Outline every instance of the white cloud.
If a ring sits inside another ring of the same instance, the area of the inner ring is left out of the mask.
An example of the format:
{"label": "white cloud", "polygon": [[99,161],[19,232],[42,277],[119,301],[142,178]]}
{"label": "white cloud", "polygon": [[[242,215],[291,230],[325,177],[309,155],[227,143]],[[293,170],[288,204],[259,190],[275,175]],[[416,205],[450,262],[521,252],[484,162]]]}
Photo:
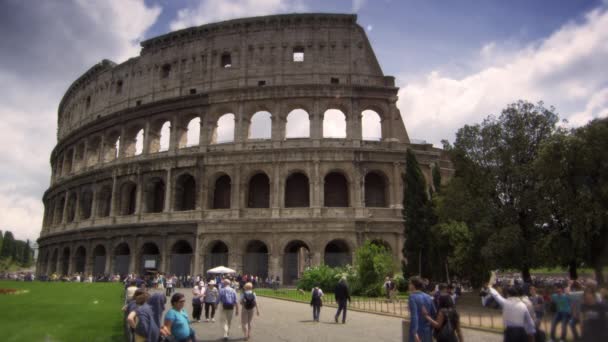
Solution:
{"label": "white cloud", "polygon": [[423,138],[437,145],[444,138],[453,140],[456,130],[466,124],[478,123],[489,114],[498,114],[507,104],[523,99],[534,102],[542,100],[547,105],[554,105],[561,118],[565,118],[577,125],[585,124],[590,118],[607,116],[608,90],[608,12],[604,6],[588,13],[582,21],[568,23],[545,39],[519,48],[512,42],[501,44],[494,42],[486,44],[480,51],[477,63],[482,67],[467,76],[459,78],[451,77],[433,70],[422,79],[403,86],[400,91],[398,104],[410,135],[415,138]]}
{"label": "white cloud", "polygon": [[197,7],[184,8],[178,11],[177,18],[170,23],[170,27],[172,31],[219,21],[227,20],[236,18],[276,14],[294,12],[301,12],[306,11],[306,6],[299,0],[207,0],[199,2]]}
{"label": "white cloud", "polygon": [[43,213],[42,197],[50,182],[50,153],[56,142],[57,107],[67,87],[87,69],[105,58],[120,62],[139,54],[139,42],[148,28],[153,25],[160,13],[160,8],[146,6],[143,0],[122,1],[118,0],[99,2],[75,0],[58,2],[42,2],[36,6],[16,1],[6,3],[3,12],[11,15],[0,16],[0,49],[4,52],[0,63],[0,145],[4,147],[0,159],[0,230],[11,230],[16,238],[36,240],[40,232]]}
{"label": "white cloud", "polygon": [[367,0],[353,0],[352,3],[352,12],[355,13],[359,12],[361,8],[365,5],[366,1]]}

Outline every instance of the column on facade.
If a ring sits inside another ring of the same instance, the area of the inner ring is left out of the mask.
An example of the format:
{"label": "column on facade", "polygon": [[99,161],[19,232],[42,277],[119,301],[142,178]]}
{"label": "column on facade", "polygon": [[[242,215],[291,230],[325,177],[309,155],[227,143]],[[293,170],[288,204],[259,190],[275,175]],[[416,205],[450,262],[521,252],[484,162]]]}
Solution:
{"label": "column on facade", "polygon": [[144,125],[144,132],[143,143],[142,154],[145,155],[149,154],[150,150],[150,127],[151,125],[149,120],[147,120]]}
{"label": "column on facade", "polygon": [[178,120],[177,114],[173,114],[171,117],[170,126],[170,131],[169,150],[168,148],[169,154],[175,154],[178,148],[178,133],[179,129]]}
{"label": "column on facade", "polygon": [[206,116],[201,117],[201,126],[199,142],[199,151],[204,152],[208,150],[208,146],[211,142],[217,123],[211,120]]}
{"label": "column on facade", "polygon": [[138,264],[139,263],[137,259],[141,256],[139,256],[138,246],[139,246],[137,237],[133,237],[130,242],[129,245],[130,251],[129,258],[130,256],[129,263],[129,268],[128,273],[138,273],[140,272],[136,268]]}
{"label": "column on facade", "polygon": [[272,183],[272,187],[270,195],[271,202],[270,205],[273,209],[273,217],[279,213],[275,213],[278,209],[284,207],[284,192],[282,191],[281,176],[281,166],[277,163],[273,163],[271,179]]}
{"label": "column on facade", "polygon": [[75,191],[75,196],[74,213],[74,217],[73,222],[80,222],[80,203],[81,193],[81,189],[79,189]]}
{"label": "column on facade", "polygon": [[143,198],[144,194],[143,187],[144,189],[143,179],[143,175],[138,169],[136,179],[136,199],[135,214],[140,215],[143,211]]}
{"label": "column on facade", "polygon": [[206,179],[206,173],[202,165],[198,167],[195,173],[197,189],[198,198],[196,202],[196,210],[204,210],[209,207],[207,203],[208,199],[208,191],[209,185]]}
{"label": "column on facade", "polygon": [[401,182],[400,163],[395,161],[393,164],[393,176],[391,181],[389,181],[389,189],[391,189],[391,197],[390,202],[392,208],[403,209],[402,196]]}
{"label": "column on facade", "polygon": [[360,208],[365,206],[364,201],[362,196],[364,191],[363,180],[361,175],[360,164],[355,161],[353,168],[353,175],[352,173],[353,181],[352,179],[353,187],[353,194],[351,198],[352,201],[351,206],[355,208]]}
{"label": "column on facade", "polygon": [[269,255],[269,267],[268,271],[270,276],[274,276],[276,278],[277,275],[279,275],[281,280],[285,281],[283,271],[283,267],[285,267],[285,265],[281,266],[280,263],[281,255],[275,251],[275,252]]}
{"label": "column on facade", "polygon": [[246,141],[247,137],[246,138],[247,133],[245,128],[247,119],[245,118],[246,114],[244,113],[243,104],[242,102],[239,102],[237,106],[237,110],[235,114],[234,133],[234,141],[236,149],[240,149],[245,141]]}
{"label": "column on facade", "polygon": [[172,168],[168,168],[166,172],[166,181],[164,205],[164,212],[168,212],[172,211],[172,198],[173,190],[175,185],[172,179]]}
{"label": "column on facade", "polygon": [[92,194],[91,209],[90,220],[94,223],[96,216],[97,218],[98,195],[98,188],[96,182],[93,182],[91,189]]}
{"label": "column on facade", "polygon": [[316,208],[323,207],[321,189],[321,185],[322,180],[320,178],[320,163],[318,160],[314,160],[312,178],[312,184],[313,190],[312,203],[311,207]]}
{"label": "column on facade", "polygon": [[112,179],[112,188],[111,192],[110,209],[110,216],[114,218],[117,214],[117,206],[118,202],[117,197],[117,188],[118,186],[117,181],[117,177],[116,172],[113,172]]}
{"label": "column on facade", "polygon": [[100,139],[98,151],[98,159],[97,163],[99,164],[104,162],[105,160],[105,155],[106,135],[104,134],[102,134]]}
{"label": "column on facade", "polygon": [[120,131],[120,141],[118,154],[118,158],[124,158],[126,154],[126,147],[128,142],[126,140],[125,133],[126,135],[126,130],[124,126],[121,126]]}
{"label": "column on facade", "polygon": [[104,244],[104,248],[106,248],[106,253],[105,258],[106,256],[104,271],[104,273],[109,275],[112,273],[113,253],[113,248],[114,246],[110,243],[106,244]]}
{"label": "column on facade", "polygon": [[274,147],[279,147],[281,143],[285,138],[286,126],[286,118],[288,113],[282,113],[284,106],[276,106],[275,108],[276,112],[271,115],[271,140]]}
{"label": "column on facade", "polygon": [[163,272],[167,273],[169,270],[169,265],[170,251],[169,240],[167,236],[168,235],[162,235],[161,242],[161,246],[159,246],[161,259],[159,268],[161,272]]}
{"label": "column on facade", "polygon": [[320,146],[320,141],[323,137],[323,115],[319,99],[316,98],[313,102],[312,113],[309,113],[310,123],[310,136],[313,141],[313,146]]}
{"label": "column on facade", "polygon": [[69,200],[69,191],[66,191],[64,197],[64,204],[62,210],[62,221],[59,223],[64,224],[67,222],[67,211]]}
{"label": "column on facade", "polygon": [[84,271],[84,276],[88,276],[88,275],[93,273],[94,258],[93,251],[93,247],[92,242],[89,241],[88,246],[86,250],[85,266]]}
{"label": "column on facade", "polygon": [[233,214],[238,217],[238,212],[241,207],[241,200],[240,202],[241,194],[241,183],[242,185],[240,164],[235,164],[233,170],[234,170],[233,175],[234,179],[232,180],[231,193],[231,209],[234,209]]}

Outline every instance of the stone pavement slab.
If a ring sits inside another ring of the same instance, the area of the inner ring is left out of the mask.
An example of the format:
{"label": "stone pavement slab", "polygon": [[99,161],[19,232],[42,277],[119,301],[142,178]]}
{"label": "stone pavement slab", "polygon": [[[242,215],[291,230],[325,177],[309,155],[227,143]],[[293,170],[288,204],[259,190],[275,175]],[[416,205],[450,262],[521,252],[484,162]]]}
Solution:
{"label": "stone pavement slab", "polygon": [[[258,297],[260,316],[254,317],[251,341],[319,342],[332,341],[366,342],[401,341],[402,335],[400,318],[352,311],[348,311],[346,324],[336,324],[334,320],[335,308],[325,307],[321,308],[321,322],[312,322],[312,310],[310,305],[262,297]],[[217,312],[215,324],[210,322],[193,323],[192,326],[196,332],[197,341],[222,341],[223,333]],[[497,342],[502,341],[502,335],[468,329],[464,329],[465,341],[470,342]],[[244,341],[239,317],[233,318],[229,341]],[[178,289],[178,292],[184,293],[187,297],[186,308],[190,317],[192,312],[190,289]],[[169,299],[166,307],[170,308]]]}

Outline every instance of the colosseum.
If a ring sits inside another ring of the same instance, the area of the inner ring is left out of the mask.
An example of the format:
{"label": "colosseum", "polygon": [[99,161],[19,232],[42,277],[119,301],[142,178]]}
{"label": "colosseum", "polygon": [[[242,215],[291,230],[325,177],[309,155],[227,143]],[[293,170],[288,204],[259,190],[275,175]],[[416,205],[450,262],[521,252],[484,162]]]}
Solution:
{"label": "colosseum", "polygon": [[140,55],[118,65],[107,59],[89,69],[71,85],[59,103],[57,143],[50,157],[52,170],[51,183],[43,198],[45,210],[39,245],[38,274],[122,274],[152,270],[177,274],[204,274],[211,266],[224,265],[243,273],[275,277],[288,284],[297,279],[304,268],[313,264],[342,265],[352,262],[355,249],[369,238],[388,247],[396,260],[401,260],[405,231],[402,217],[405,150],[414,150],[428,183],[434,166],[446,177],[453,172],[443,152],[429,144],[411,142],[396,104],[398,91],[394,77],[384,75],[363,28],[356,23],[356,15],[336,14],[291,14],[239,19],[193,27],[143,41]]}

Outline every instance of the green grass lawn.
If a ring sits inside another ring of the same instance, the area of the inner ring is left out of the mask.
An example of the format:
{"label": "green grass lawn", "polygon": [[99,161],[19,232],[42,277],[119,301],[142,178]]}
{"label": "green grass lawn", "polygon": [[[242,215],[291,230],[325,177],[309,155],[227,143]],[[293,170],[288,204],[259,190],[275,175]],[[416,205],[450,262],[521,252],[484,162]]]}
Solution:
{"label": "green grass lawn", "polygon": [[7,295],[0,293],[0,317],[2,337],[1,341],[87,341],[124,341],[123,328],[123,315],[121,309],[123,302],[123,288],[121,283],[65,283],[0,281],[0,289],[12,288],[28,291],[24,293]]}
{"label": "green grass lawn", "polygon": [[[302,293],[295,289],[280,289],[276,290],[264,288],[259,288],[255,290],[256,294],[263,296],[282,298],[298,301],[305,302],[310,302],[311,298],[311,291],[305,291]],[[384,300],[384,297],[370,297],[352,296],[352,300],[366,301],[375,300]],[[399,293],[396,298],[400,299],[407,300],[408,296],[406,293]],[[328,293],[324,293],[324,297],[333,301],[334,295],[333,293]]]}

